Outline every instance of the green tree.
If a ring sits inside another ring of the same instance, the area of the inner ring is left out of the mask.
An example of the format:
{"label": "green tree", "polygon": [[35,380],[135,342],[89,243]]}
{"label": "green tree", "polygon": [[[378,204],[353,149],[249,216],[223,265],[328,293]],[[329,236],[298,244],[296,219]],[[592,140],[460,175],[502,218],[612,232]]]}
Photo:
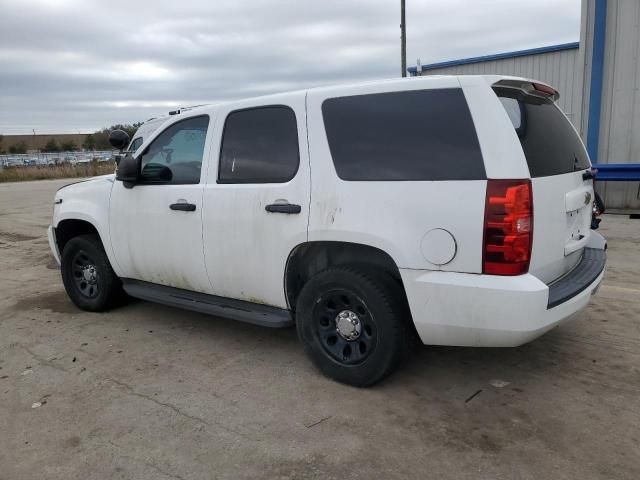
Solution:
{"label": "green tree", "polygon": [[129,134],[130,138],[133,138],[133,136],[137,130],[142,124],[142,122],[138,122],[131,124],[116,124],[98,131],[93,134],[95,141],[95,148],[98,150],[108,150],[112,148],[109,143],[108,140],[110,132],[114,130],[119,129],[123,130]]}
{"label": "green tree", "polygon": [[27,150],[27,146],[26,142],[22,141],[18,143],[18,144],[10,146],[9,151],[12,154],[25,154]]}
{"label": "green tree", "polygon": [[76,151],[78,148],[75,143],[71,140],[63,142],[62,142],[61,146],[61,150],[66,152],[69,151]]}
{"label": "green tree", "polygon": [[82,146],[85,150],[95,150],[96,146],[96,141],[93,135],[89,134],[85,139]]}
{"label": "green tree", "polygon": [[57,143],[55,139],[56,138],[51,138],[45,145],[43,149],[41,150],[44,152],[60,152],[60,147]]}

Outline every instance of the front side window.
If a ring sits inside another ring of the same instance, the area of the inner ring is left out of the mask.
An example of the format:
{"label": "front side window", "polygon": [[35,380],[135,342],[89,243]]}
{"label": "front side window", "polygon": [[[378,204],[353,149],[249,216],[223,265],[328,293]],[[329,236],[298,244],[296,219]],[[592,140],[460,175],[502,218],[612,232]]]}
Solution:
{"label": "front side window", "polygon": [[144,151],[141,161],[141,183],[184,184],[198,184],[200,180],[204,148],[209,120],[209,116],[199,116],[186,119],[173,124],[160,134]]}
{"label": "front side window", "polygon": [[230,113],[225,121],[219,162],[218,183],[282,183],[291,180],[296,174],[299,164],[299,149],[297,124],[295,114],[291,108],[283,106],[270,106],[237,111]]}
{"label": "front side window", "polygon": [[475,127],[461,88],[447,88],[360,95],[326,99],[322,105],[323,119],[333,162],[339,178],[350,181],[469,180],[487,179]]}
{"label": "front side window", "polygon": [[129,151],[134,152],[141,146],[143,142],[143,138],[142,137],[138,137],[133,140],[132,141],[128,149]]}

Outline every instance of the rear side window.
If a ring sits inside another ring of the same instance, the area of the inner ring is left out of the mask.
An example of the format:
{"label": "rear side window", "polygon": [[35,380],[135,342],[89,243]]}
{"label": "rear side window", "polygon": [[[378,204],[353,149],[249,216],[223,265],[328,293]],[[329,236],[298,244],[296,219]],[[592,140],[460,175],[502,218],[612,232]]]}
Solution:
{"label": "rear side window", "polygon": [[294,177],[298,169],[299,161],[298,133],[295,113],[287,106],[270,106],[232,112],[227,117],[224,128],[220,157],[218,183],[280,183],[289,181]]}
{"label": "rear side window", "polygon": [[562,113],[555,103],[529,97],[517,90],[499,89],[498,95],[513,125],[520,140],[528,165],[531,177],[540,177],[564,174],[589,168],[590,164],[587,154],[579,137],[568,120]]}
{"label": "rear side window", "polygon": [[452,180],[473,180],[486,178],[484,165],[474,125],[462,89],[452,88],[361,95],[328,99],[323,102],[322,109],[325,128],[333,161],[338,175],[342,180],[359,181]]}

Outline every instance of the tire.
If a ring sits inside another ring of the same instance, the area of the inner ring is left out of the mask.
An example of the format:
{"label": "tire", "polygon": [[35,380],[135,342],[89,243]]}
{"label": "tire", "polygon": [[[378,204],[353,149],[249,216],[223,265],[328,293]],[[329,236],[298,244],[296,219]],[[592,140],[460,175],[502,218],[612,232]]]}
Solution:
{"label": "tire", "polygon": [[321,372],[327,376],[342,383],[360,387],[370,386],[378,382],[395,370],[410,348],[412,337],[411,319],[406,300],[401,288],[388,274],[378,271],[368,271],[351,267],[332,267],[311,278],[304,286],[296,303],[296,324],[298,335],[306,353]]}
{"label": "tire", "polygon": [[95,312],[107,310],[117,305],[125,297],[121,282],[112,269],[99,237],[95,235],[79,235],[68,241],[64,248],[61,261],[61,273],[66,292],[74,304],[83,310]]}

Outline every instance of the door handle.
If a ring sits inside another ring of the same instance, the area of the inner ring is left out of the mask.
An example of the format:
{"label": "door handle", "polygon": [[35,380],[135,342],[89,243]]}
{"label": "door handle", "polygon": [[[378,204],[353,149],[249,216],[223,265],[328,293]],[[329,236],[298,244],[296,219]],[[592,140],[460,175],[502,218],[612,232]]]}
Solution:
{"label": "door handle", "polygon": [[273,204],[266,205],[265,210],[268,212],[278,213],[293,214],[299,214],[301,211],[301,206],[296,204],[284,203],[275,203]]}
{"label": "door handle", "polygon": [[196,205],[190,203],[183,202],[179,203],[175,203],[170,205],[169,208],[172,210],[181,211],[192,212],[196,210]]}

